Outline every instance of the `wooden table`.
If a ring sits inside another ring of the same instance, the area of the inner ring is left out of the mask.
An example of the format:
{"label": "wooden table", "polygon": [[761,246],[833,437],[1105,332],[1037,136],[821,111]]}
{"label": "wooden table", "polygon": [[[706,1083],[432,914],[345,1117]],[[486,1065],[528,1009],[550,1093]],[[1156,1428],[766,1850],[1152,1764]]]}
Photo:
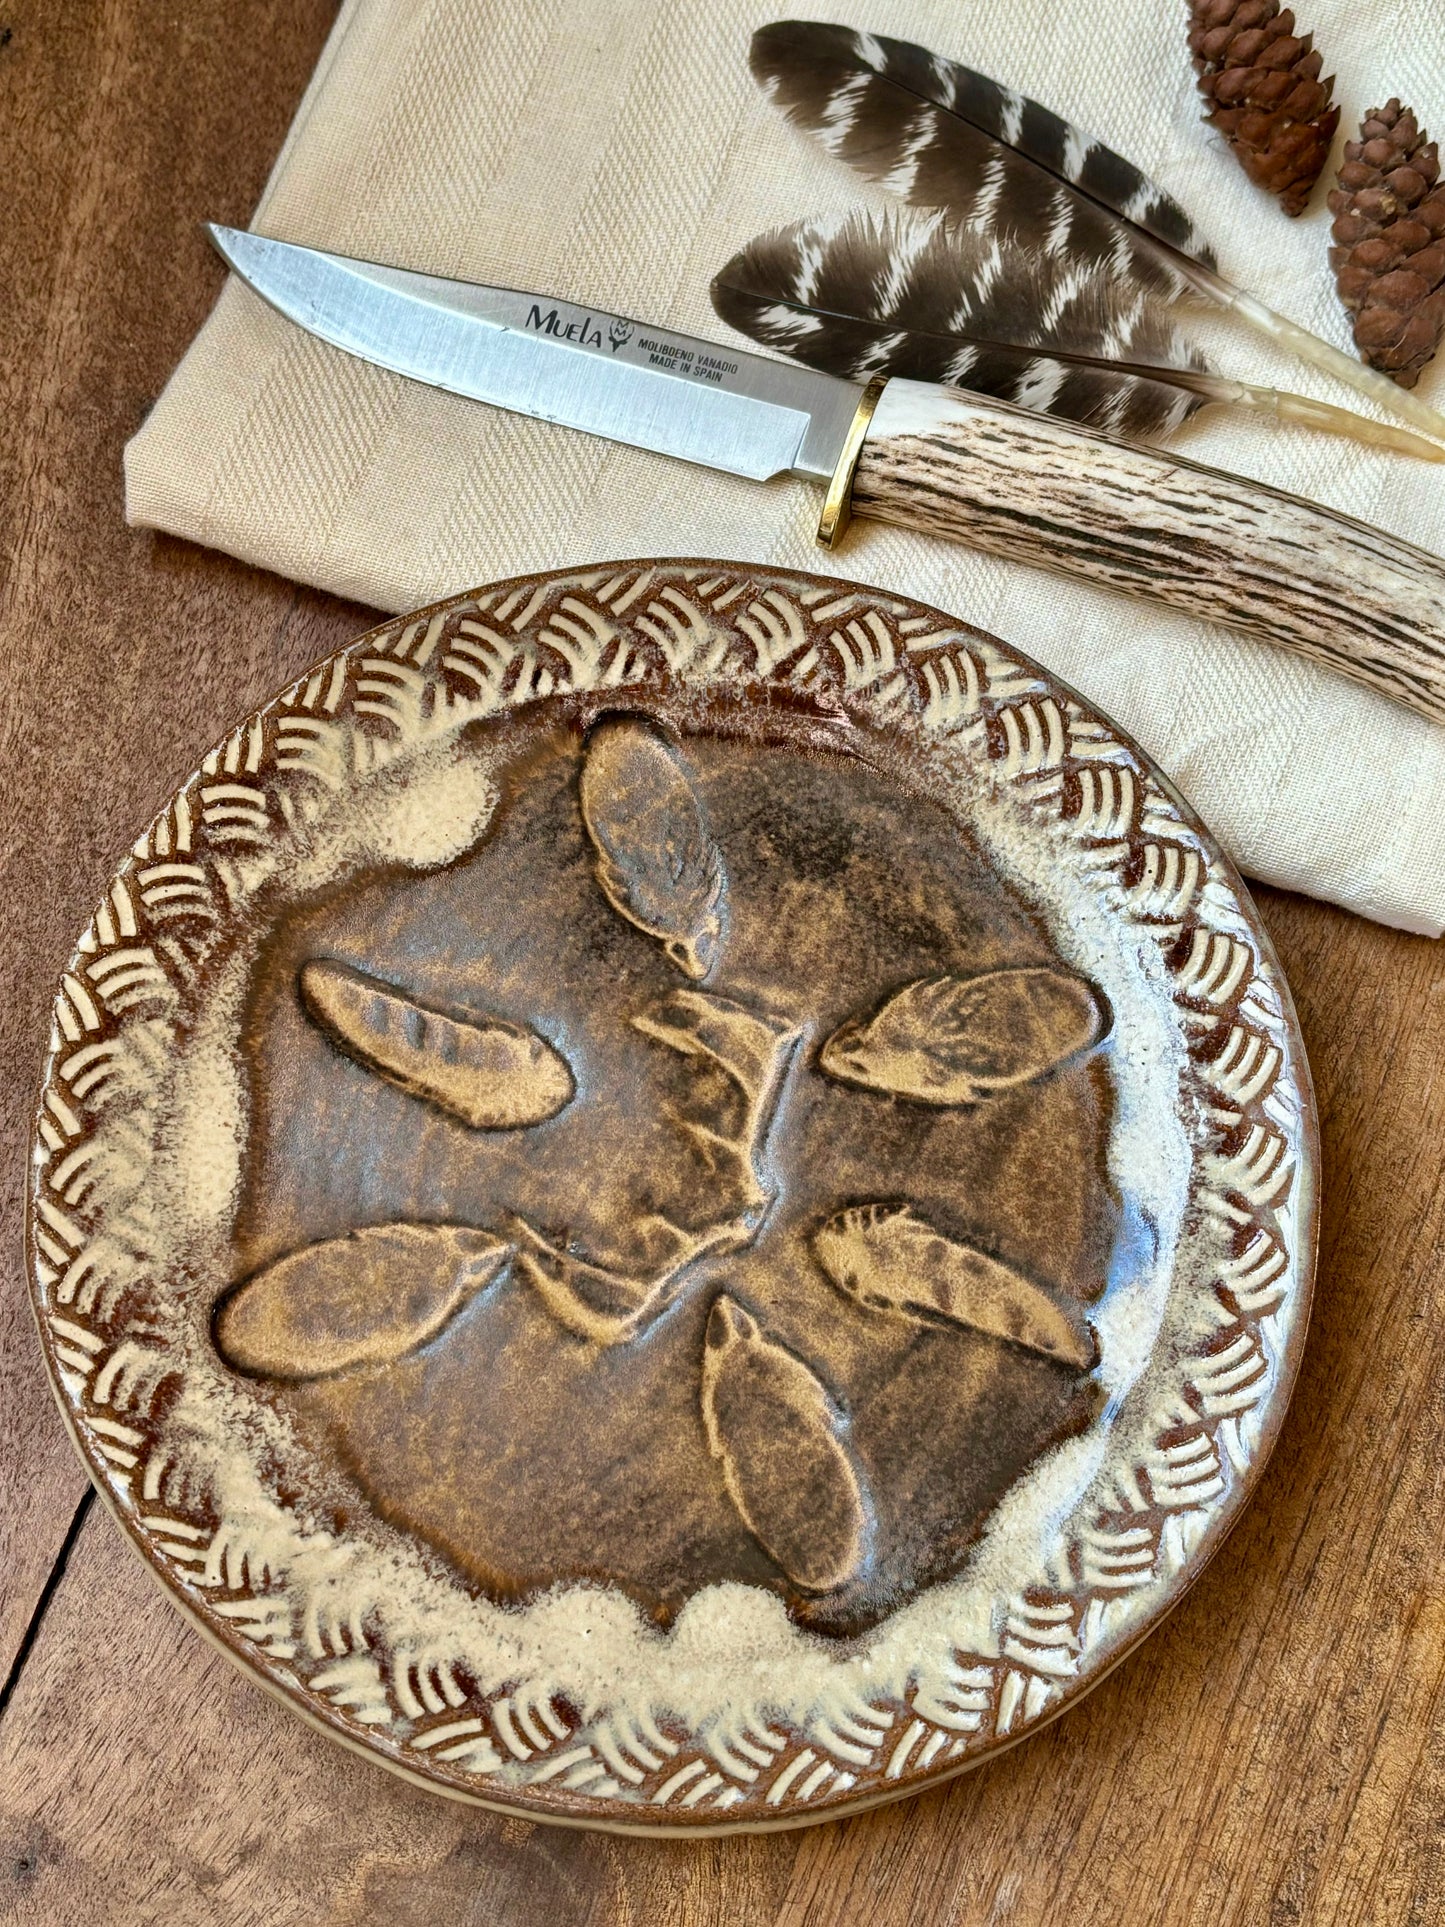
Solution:
{"label": "wooden table", "polygon": [[331,0],[0,0],[0,755],[7,992],[0,1001],[0,1196],[7,1258],[0,1295],[0,1920],[47,1923],[501,1923],[788,1923],[1310,1923],[1433,1923],[1445,1918],[1445,1368],[1445,1191],[1445,951],[1304,900],[1262,890],[1261,905],[1295,989],[1319,1091],[1324,1141],[1324,1236],[1314,1328],[1285,1436],[1242,1525],[1172,1620],[1080,1708],[994,1765],[930,1795],[840,1825],[702,1844],[633,1841],[501,1821],[414,1790],[303,1728],[206,1647],[164,1602],[91,1496],[47,1392],[22,1276],[23,1167],[54,979],[121,852],[225,725],[367,623],[369,613],[121,523],[120,453],[208,308],[221,276],[196,227],[202,216],[245,222],[331,20]]}

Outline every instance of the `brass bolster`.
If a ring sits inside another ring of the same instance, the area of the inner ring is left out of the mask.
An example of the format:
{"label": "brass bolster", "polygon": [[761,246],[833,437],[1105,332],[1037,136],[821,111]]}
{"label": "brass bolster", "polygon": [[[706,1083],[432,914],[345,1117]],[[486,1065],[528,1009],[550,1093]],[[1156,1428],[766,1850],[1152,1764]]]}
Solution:
{"label": "brass bolster", "polygon": [[816,533],[816,542],[826,549],[835,548],[845,532],[851,519],[851,494],[856,469],[871,420],[888,378],[880,375],[869,381],[862,393],[827,488]]}

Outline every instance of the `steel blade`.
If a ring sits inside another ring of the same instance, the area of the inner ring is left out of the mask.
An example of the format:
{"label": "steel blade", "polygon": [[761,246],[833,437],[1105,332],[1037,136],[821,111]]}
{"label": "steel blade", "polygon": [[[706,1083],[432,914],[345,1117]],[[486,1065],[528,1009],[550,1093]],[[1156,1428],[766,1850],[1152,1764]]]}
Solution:
{"label": "steel blade", "polygon": [[436,387],[518,413],[759,481],[789,471],[822,478],[831,477],[862,388],[824,374],[548,297],[452,280],[365,262],[209,223],[209,236],[230,267],[273,307],[312,334],[358,357]]}

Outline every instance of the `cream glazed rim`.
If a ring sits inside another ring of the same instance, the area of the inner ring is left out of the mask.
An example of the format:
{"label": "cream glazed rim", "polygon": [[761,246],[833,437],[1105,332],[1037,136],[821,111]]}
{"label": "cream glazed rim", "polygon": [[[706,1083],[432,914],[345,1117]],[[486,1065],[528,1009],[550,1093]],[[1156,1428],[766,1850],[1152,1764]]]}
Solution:
{"label": "cream glazed rim", "polygon": [[[220,743],[136,843],[73,954],[58,993],[34,1147],[28,1268],[47,1364],[61,1410],[102,1496],[167,1593],[250,1674],[327,1732],[440,1793],[548,1821],[677,1834],[802,1824],[921,1789],[1022,1739],[1093,1686],[1174,1604],[1238,1517],[1279,1431],[1303,1346],[1315,1258],[1317,1134],[1308,1070],[1284,976],[1236,871],[1131,739],[1021,653],[954,617],[884,591],[767,567],[685,560],[624,562],[504,581],[382,624],[299,679]],[[260,903],[293,902],[381,864],[425,876],[456,861],[483,836],[497,806],[487,726],[562,698],[644,708],[658,691],[676,706],[792,711],[894,744],[1040,917],[1066,963],[1101,984],[1121,1021],[1109,1150],[1162,1228],[1152,1259],[1098,1305],[1102,1418],[1042,1456],[1004,1495],[958,1574],[923,1588],[862,1635],[831,1644],[750,1585],[704,1588],[661,1634],[616,1587],[576,1584],[503,1606],[463,1582],[432,1549],[370,1515],[338,1532],[279,1497],[268,1471],[285,1428],[197,1337],[178,1262],[227,1249],[246,1127],[246,1092],[216,1084],[217,1050],[234,1031]]]}

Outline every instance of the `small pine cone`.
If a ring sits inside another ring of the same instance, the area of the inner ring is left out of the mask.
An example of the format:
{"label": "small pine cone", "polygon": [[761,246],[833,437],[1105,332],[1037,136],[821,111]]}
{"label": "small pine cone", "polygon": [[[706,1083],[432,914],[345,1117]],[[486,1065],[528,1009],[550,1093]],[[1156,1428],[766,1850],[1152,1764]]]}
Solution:
{"label": "small pine cone", "polygon": [[1330,259],[1343,305],[1354,318],[1354,339],[1362,358],[1406,388],[1413,387],[1445,334],[1445,183],[1440,182],[1437,146],[1419,130],[1414,113],[1392,98],[1384,108],[1371,110],[1362,122],[1360,139],[1349,142],[1328,204],[1334,216]]}
{"label": "small pine cone", "polygon": [[1225,135],[1251,180],[1277,196],[1288,216],[1301,214],[1325,162],[1338,124],[1339,109],[1330,105],[1333,77],[1320,80],[1321,56],[1312,48],[1312,36],[1295,37],[1293,12],[1279,10],[1278,0],[1190,0],[1189,43],[1201,93],[1209,104],[1206,118]]}

